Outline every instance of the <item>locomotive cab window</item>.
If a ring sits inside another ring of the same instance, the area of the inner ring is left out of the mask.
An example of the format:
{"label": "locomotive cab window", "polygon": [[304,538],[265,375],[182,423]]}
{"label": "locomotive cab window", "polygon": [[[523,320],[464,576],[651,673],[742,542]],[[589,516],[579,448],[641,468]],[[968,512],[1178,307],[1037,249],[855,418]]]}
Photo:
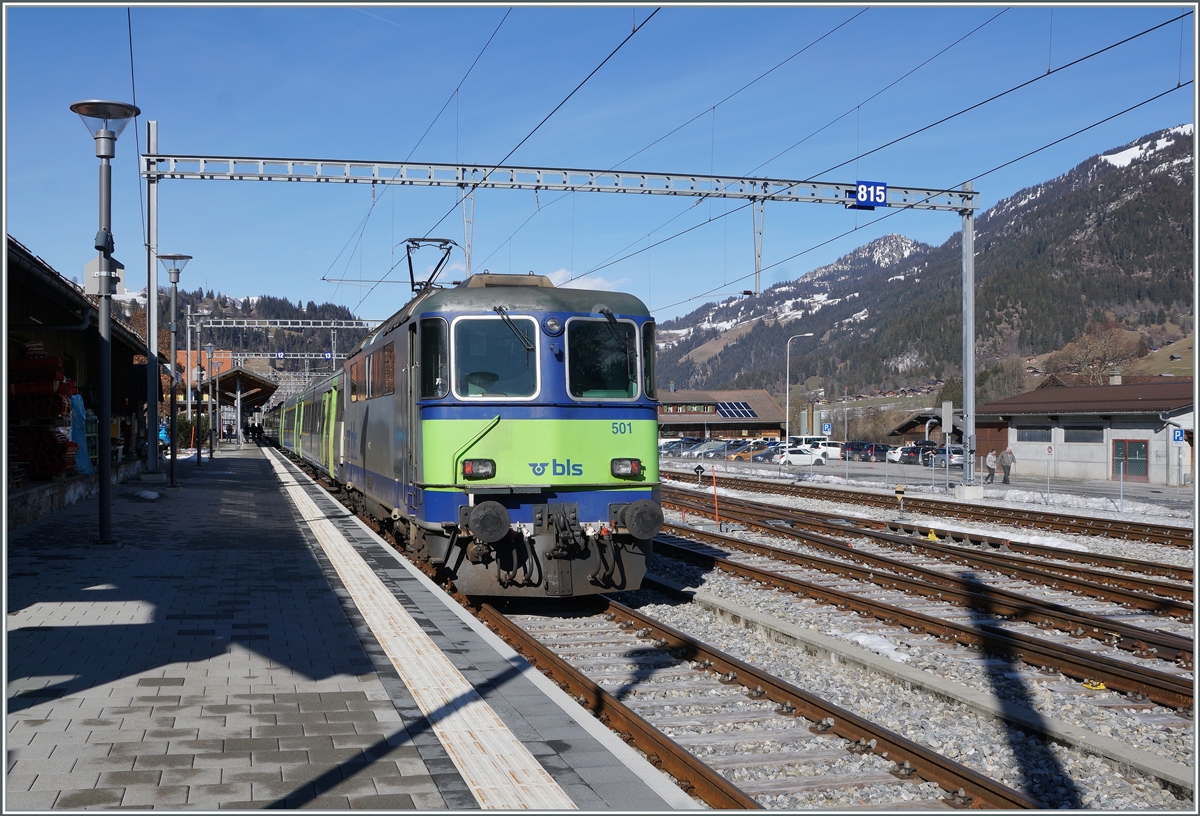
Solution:
{"label": "locomotive cab window", "polygon": [[538,390],[537,323],[531,318],[505,315],[506,319],[498,317],[458,318],[452,326],[453,388],[456,397],[468,399],[497,398],[533,398]]}
{"label": "locomotive cab window", "polygon": [[447,395],[449,388],[449,354],[446,321],[439,318],[427,318],[420,321],[420,362],[421,372],[420,379],[421,387],[420,396],[424,399],[434,398],[439,400]]}
{"label": "locomotive cab window", "polygon": [[571,318],[567,325],[567,383],[570,396],[577,399],[629,399],[637,397],[639,373],[638,346],[636,325],[632,322],[606,317],[597,319],[589,318]]}
{"label": "locomotive cab window", "polygon": [[647,321],[642,328],[642,345],[643,389],[647,398],[656,400],[656,361],[655,324]]}

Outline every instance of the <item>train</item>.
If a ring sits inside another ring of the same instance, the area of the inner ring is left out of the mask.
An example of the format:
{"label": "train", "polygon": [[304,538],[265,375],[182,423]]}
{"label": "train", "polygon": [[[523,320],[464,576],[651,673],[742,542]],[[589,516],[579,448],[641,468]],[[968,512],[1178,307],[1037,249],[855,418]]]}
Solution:
{"label": "train", "polygon": [[655,322],[642,300],[625,293],[557,287],[547,276],[483,272],[449,286],[415,284],[413,298],[368,335],[336,370],[264,414],[267,440],[310,465],[355,509],[388,528],[397,544],[466,596],[565,597],[637,589],[646,572],[654,538],[663,526],[657,447],[658,428],[655,380]]}

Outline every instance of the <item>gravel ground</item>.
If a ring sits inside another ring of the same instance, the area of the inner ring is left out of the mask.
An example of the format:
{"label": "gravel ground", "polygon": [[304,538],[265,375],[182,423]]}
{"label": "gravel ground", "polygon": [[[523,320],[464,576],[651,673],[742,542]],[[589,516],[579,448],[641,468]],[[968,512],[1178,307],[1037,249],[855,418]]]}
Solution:
{"label": "gravel ground", "polygon": [[[1192,810],[1193,802],[1178,800],[1155,782],[1105,759],[1051,743],[921,690],[903,689],[888,679],[860,668],[824,662],[796,647],[774,642],[765,633],[750,631],[697,607],[666,602],[660,594],[644,591],[623,596],[622,602],[651,604],[640,608],[648,614],[887,727],[1043,801],[1050,807],[1073,807]],[[931,648],[921,648],[918,638],[904,637],[919,644],[896,650],[914,667],[1009,700],[1190,766],[1194,765],[1194,733],[1191,721],[1181,718],[1167,726],[1146,723],[1130,712],[1097,707],[1092,702],[1116,695],[1085,696],[1053,692],[1039,686],[1030,688],[1007,672],[995,677],[966,650],[935,648],[936,638],[927,638]],[[707,591],[800,626],[847,640],[857,632],[854,619],[832,608],[747,584],[732,577],[656,556],[651,565],[656,573],[693,585],[702,584]],[[858,805],[862,798],[856,793],[816,796],[782,797],[772,807],[805,808]]]}
{"label": "gravel ground", "polygon": [[[1193,566],[1195,561],[1194,550],[1141,542],[1062,533],[1044,534],[1031,533],[1028,529],[996,524],[988,524],[906,512],[905,519],[912,523],[981,533],[1046,546],[1056,546],[1082,552],[1088,552],[1178,566]],[[718,498],[722,495],[767,503],[794,510],[804,510],[841,515],[847,518],[863,518],[886,521],[896,518],[897,511],[830,501],[762,494],[751,492],[718,488]],[[1181,520],[1175,517],[1144,515],[1139,517],[1140,521],[1170,524],[1179,524]],[[711,488],[700,489],[685,482],[673,482],[672,485],[708,496],[712,495]]]}

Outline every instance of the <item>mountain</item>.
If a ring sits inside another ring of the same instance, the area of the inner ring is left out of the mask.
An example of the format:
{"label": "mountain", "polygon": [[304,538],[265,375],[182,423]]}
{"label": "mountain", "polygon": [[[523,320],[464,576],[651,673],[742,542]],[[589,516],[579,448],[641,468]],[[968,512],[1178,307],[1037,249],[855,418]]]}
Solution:
{"label": "mountain", "polygon": [[[1192,331],[1193,127],[1186,125],[1158,132],[1088,160],[1058,178],[1024,189],[976,217],[976,364],[981,372],[1015,355],[1026,357],[1057,350],[1083,333],[1090,323],[1117,322],[1142,333],[1152,348]],[[792,377],[833,394],[906,387],[960,375],[962,336],[961,293],[961,232],[935,248],[898,235],[884,236],[793,281],[778,283],[755,297],[711,303],[660,326],[659,379],[682,388],[764,388],[782,394],[786,345],[791,335],[814,333],[791,342]]]}

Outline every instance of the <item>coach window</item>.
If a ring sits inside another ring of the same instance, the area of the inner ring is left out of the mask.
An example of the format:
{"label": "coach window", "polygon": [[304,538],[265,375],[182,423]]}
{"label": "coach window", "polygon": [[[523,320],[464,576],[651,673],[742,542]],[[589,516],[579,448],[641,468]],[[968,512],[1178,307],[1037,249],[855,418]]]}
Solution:
{"label": "coach window", "polygon": [[350,384],[351,394],[351,402],[357,402],[366,399],[365,376],[365,359],[361,359],[351,364]]}
{"label": "coach window", "polygon": [[571,318],[567,325],[567,371],[568,391],[571,397],[579,399],[629,399],[638,395],[638,349],[636,327],[633,322],[604,318]]}
{"label": "coach window", "polygon": [[421,399],[443,398],[447,395],[449,387],[447,325],[445,320],[438,318],[426,318],[420,322]]}
{"label": "coach window", "polygon": [[508,316],[500,317],[458,318],[452,326],[453,384],[455,396],[462,398],[532,398],[538,392],[538,367],[537,346],[539,334],[535,320],[527,317]]}
{"label": "coach window", "polygon": [[390,343],[368,356],[368,398],[374,398],[394,393],[394,344]]}
{"label": "coach window", "polygon": [[653,400],[657,398],[656,391],[656,361],[655,324],[647,321],[642,328],[642,356],[643,378],[643,389],[646,397]]}

